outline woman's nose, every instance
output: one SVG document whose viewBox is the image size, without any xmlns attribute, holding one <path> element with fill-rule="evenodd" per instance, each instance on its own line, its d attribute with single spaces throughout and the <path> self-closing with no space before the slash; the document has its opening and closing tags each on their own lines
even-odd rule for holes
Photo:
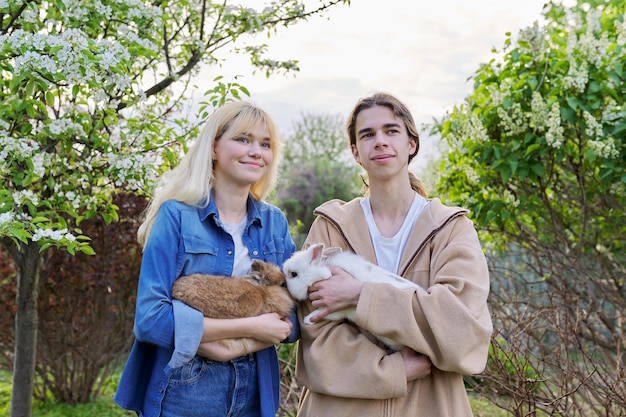
<svg viewBox="0 0 626 417">
<path fill-rule="evenodd" d="M 255 141 L 253 141 L 250 145 L 248 153 L 249 153 L 249 155 L 257 157 L 261 155 L 261 147 L 259 143 Z"/>
</svg>

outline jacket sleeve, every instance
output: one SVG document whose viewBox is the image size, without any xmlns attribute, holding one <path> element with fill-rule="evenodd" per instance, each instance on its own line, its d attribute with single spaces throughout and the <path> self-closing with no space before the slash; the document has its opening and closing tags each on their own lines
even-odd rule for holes
<svg viewBox="0 0 626 417">
<path fill-rule="evenodd" d="M 325 320 L 311 325 L 304 324 L 302 320 L 313 309 L 307 299 L 298 305 L 298 316 L 300 323 L 301 337 L 299 347 L 296 373 L 297 379 L 313 391 L 338 397 L 373 399 L 382 399 L 400 397 L 406 395 L 407 389 L 406 375 L 403 360 L 399 352 L 390 354 L 376 343 L 372 336 L 362 332 L 352 323 Z M 322 218 L 317 218 L 311 228 L 304 246 L 313 243 L 323 243 L 327 246 L 343 246 L 344 243 L 331 239 L 328 233 L 328 222 Z"/>
<path fill-rule="evenodd" d="M 137 294 L 135 324 L 134 329 L 136 337 L 140 341 L 153 344 L 170 349 L 174 349 L 174 317 L 171 294 L 171 287 L 177 276 L 176 258 L 181 226 L 179 212 L 165 202 L 161 207 L 157 215 L 150 235 L 144 249 Z"/>
<path fill-rule="evenodd" d="M 297 311 L 295 306 L 289 316 L 289 319 L 293 325 L 292 330 L 290 334 L 282 343 L 292 343 L 298 341 L 300 338 L 300 327 L 299 322 L 297 318 Z M 289 232 L 288 225 L 286 218 L 285 219 L 285 234 L 283 238 L 285 242 L 285 253 L 281 265 L 281 269 L 284 261 L 288 259 L 292 256 L 296 249 L 295 244 Z"/>
<path fill-rule="evenodd" d="M 414 272 L 427 274 L 430 285 L 426 291 L 400 290 L 390 285 L 365 283 L 357 307 L 357 324 L 368 331 L 387 336 L 396 341 L 428 356 L 436 367 L 440 370 L 468 375 L 482 372 L 486 364 L 490 339 L 493 328 L 487 304 L 489 289 L 489 276 L 488 267 L 472 222 L 463 215 L 444 226 L 430 242 L 431 257 L 428 270 Z"/>
</svg>

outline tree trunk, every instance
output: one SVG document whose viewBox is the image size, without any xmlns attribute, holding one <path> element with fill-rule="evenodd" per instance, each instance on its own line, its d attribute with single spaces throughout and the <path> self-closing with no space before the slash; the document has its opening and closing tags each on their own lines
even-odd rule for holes
<svg viewBox="0 0 626 417">
<path fill-rule="evenodd" d="M 12 242 L 5 245 L 8 249 L 16 263 L 17 275 L 17 309 L 15 323 L 15 350 L 13 376 L 13 382 L 10 411 L 10 417 L 31 417 L 34 377 L 36 358 L 38 319 L 37 305 L 39 284 L 39 245 L 31 241 L 27 245 L 22 244 L 18 247 Z"/>
</svg>

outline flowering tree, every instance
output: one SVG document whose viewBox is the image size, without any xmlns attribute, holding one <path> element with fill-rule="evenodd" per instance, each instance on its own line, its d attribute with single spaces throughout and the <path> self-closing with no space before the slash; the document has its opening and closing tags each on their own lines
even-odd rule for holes
<svg viewBox="0 0 626 417">
<path fill-rule="evenodd" d="M 153 2 L 138 0 L 97 0 L 89 2 L 77 0 L 0 0 L 0 195 L 0 238 L 15 261 L 18 285 L 15 349 L 11 416 L 30 416 L 37 329 L 37 299 L 40 253 L 50 247 L 64 248 L 70 253 L 94 253 L 80 227 L 81 221 L 100 215 L 109 223 L 118 217 L 111 193 L 117 189 L 141 193 L 149 192 L 158 171 L 175 163 L 188 138 L 196 132 L 196 124 L 175 116 L 180 109 L 183 96 L 202 64 L 218 65 L 220 61 L 217 52 L 226 48 L 250 57 L 252 66 L 268 75 L 276 72 L 297 70 L 296 61 L 275 61 L 265 57 L 266 46 L 251 43 L 257 34 L 271 35 L 280 27 L 289 26 L 349 0 L 333 0 L 310 2 L 287 0 L 269 3 L 262 11 L 221 2 L 186 0 Z M 248 92 L 245 87 L 217 79 L 211 104 L 219 104 L 228 95 L 237 97 Z"/>
<path fill-rule="evenodd" d="M 443 162 L 439 193 L 470 208 L 493 252 L 491 306 L 496 323 L 489 366 L 478 389 L 515 415 L 534 415 L 540 408 L 552 415 L 622 415 L 626 401 L 626 337 L 626 214 L 626 107 L 626 3 L 614 0 L 580 0 L 569 8 L 556 1 L 545 5 L 543 26 L 536 24 L 521 32 L 518 39 L 508 38 L 498 58 L 481 67 L 474 76 L 474 92 L 438 124 L 438 128 L 451 147 Z"/>
</svg>

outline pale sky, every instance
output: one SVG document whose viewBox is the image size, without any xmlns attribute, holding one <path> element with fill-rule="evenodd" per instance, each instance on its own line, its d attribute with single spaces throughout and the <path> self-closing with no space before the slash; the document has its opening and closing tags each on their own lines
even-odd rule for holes
<svg viewBox="0 0 626 417">
<path fill-rule="evenodd" d="M 393 94 L 406 103 L 420 126 L 442 116 L 472 91 L 472 82 L 467 80 L 480 66 L 494 58 L 493 47 L 501 51 L 508 31 L 516 36 L 520 30 L 540 21 L 544 0 L 353 0 L 350 6 L 336 6 L 322 18 L 313 18 L 290 28 L 279 30 L 278 34 L 264 40 L 268 45 L 268 57 L 275 59 L 294 59 L 299 61 L 300 71 L 294 75 L 276 75 L 269 79 L 262 75 L 251 75 L 246 58 L 229 59 L 221 70 L 210 68 L 203 72 L 197 84 L 201 92 L 211 87 L 213 78 L 219 73 L 225 76 L 243 75 L 237 80 L 250 90 L 252 100 L 270 112 L 279 124 L 282 132 L 287 133 L 293 124 L 303 113 L 340 114 L 346 117 L 358 99 L 376 91 L 384 91 Z M 427 132 L 420 131 L 425 155 L 417 155 L 427 157 L 428 139 Z"/>
</svg>

